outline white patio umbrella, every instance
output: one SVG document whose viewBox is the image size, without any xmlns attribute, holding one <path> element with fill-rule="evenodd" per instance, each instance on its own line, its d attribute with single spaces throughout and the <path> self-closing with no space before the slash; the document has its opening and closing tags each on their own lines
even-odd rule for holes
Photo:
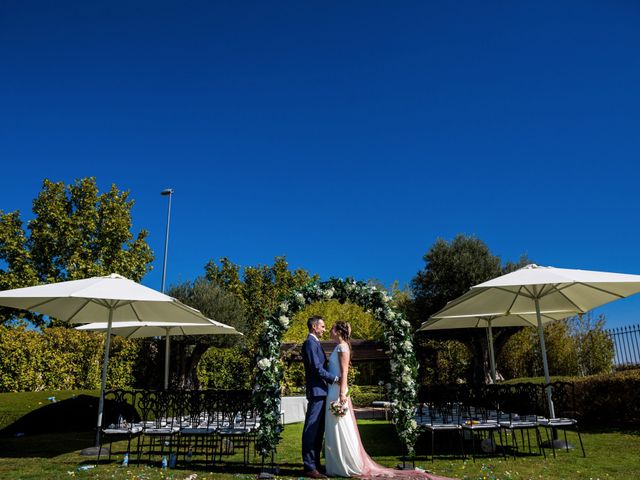
<svg viewBox="0 0 640 480">
<path fill-rule="evenodd" d="M 540 339 L 548 405 L 551 418 L 556 418 L 552 400 L 543 328 L 543 314 L 566 316 L 583 313 L 602 305 L 640 292 L 640 275 L 635 275 L 537 266 L 532 264 L 510 273 L 472 287 L 467 293 L 452 301 L 433 316 L 439 318 L 508 315 L 535 315 Z"/>
<path fill-rule="evenodd" d="M 210 324 L 204 324 L 157 322 L 139 322 L 135 321 L 131 322 L 116 322 L 111 325 L 111 334 L 121 336 L 125 338 L 165 337 L 165 350 L 164 389 L 168 388 L 170 348 L 170 337 L 180 335 L 222 335 L 226 334 L 235 335 L 243 335 L 234 328 L 228 325 L 209 319 Z M 90 331 L 107 331 L 109 327 L 108 323 L 99 322 L 82 325 L 76 328 L 77 330 Z"/>
<path fill-rule="evenodd" d="M 487 331 L 491 377 L 494 384 L 496 383 L 496 367 L 492 327 L 506 327 L 537 326 L 537 318 L 535 314 L 530 315 L 522 314 L 512 314 L 510 315 L 465 316 L 451 317 L 436 317 L 436 315 L 431 316 L 430 319 L 422 324 L 418 331 L 425 331 L 470 328 L 486 328 Z M 566 314 L 541 314 L 542 322 L 544 324 L 566 317 Z"/>
<path fill-rule="evenodd" d="M 210 322 L 201 312 L 182 303 L 176 299 L 116 274 L 107 276 L 62 282 L 10 290 L 0 291 L 0 305 L 25 310 L 29 310 L 73 323 L 107 322 L 107 334 L 105 342 L 100 395 L 98 411 L 96 445 L 98 445 L 104 404 L 104 398 L 110 342 L 110 327 L 114 322 L 129 321 L 164 321 L 206 324 Z"/>
</svg>

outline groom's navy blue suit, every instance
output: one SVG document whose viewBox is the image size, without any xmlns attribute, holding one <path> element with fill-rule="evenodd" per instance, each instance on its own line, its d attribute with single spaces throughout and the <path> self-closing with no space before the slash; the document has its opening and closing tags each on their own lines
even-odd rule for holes
<svg viewBox="0 0 640 480">
<path fill-rule="evenodd" d="M 325 403 L 328 389 L 327 383 L 335 383 L 338 379 L 335 375 L 330 374 L 325 368 L 326 364 L 326 356 L 319 341 L 315 336 L 310 334 L 302 347 L 302 355 L 305 369 L 306 395 L 308 402 L 302 438 L 302 455 L 305 471 L 309 472 L 317 469 L 320 463 L 320 456 L 324 434 Z"/>
</svg>

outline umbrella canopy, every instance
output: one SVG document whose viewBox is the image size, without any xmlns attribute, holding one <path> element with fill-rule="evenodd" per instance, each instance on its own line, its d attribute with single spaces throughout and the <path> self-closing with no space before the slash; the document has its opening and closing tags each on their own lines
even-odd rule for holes
<svg viewBox="0 0 640 480">
<path fill-rule="evenodd" d="M 535 315 L 540 339 L 550 417 L 555 418 L 551 392 L 543 328 L 543 314 L 562 317 L 586 312 L 596 307 L 640 292 L 640 275 L 634 275 L 537 266 L 532 264 L 510 273 L 472 287 L 469 292 L 450 302 L 431 318 L 512 315 Z"/>
<path fill-rule="evenodd" d="M 152 322 L 148 321 L 144 322 L 114 322 L 112 325 L 111 334 L 119 335 L 125 338 L 140 338 L 161 336 L 192 335 L 229 334 L 242 335 L 236 329 L 225 324 L 208 319 L 209 323 L 196 324 L 192 323 Z M 102 322 L 97 322 L 76 327 L 77 330 L 101 331 L 106 331 L 109 324 Z"/>
<path fill-rule="evenodd" d="M 640 275 L 635 275 L 537 266 L 532 264 L 510 273 L 472 287 L 469 292 L 448 304 L 444 309 L 436 313 L 433 317 L 452 316 L 523 314 L 536 314 L 536 302 L 541 313 L 567 313 L 567 316 L 585 312 L 602 305 L 640 292 Z"/>
<path fill-rule="evenodd" d="M 467 316 L 436 318 L 435 315 L 421 325 L 418 331 L 425 331 L 468 328 L 486 328 L 487 332 L 491 373 L 492 380 L 495 385 L 496 381 L 496 368 L 492 327 L 508 327 L 537 326 L 537 315 L 515 314 L 510 315 Z M 543 324 L 565 317 L 565 314 L 541 314 Z"/>
<path fill-rule="evenodd" d="M 73 323 L 105 322 L 107 327 L 98 412 L 96 445 L 98 445 L 104 404 L 104 392 L 106 384 L 107 367 L 109 355 L 111 325 L 117 321 L 162 321 L 206 324 L 210 322 L 201 312 L 186 305 L 174 298 L 125 278 L 117 274 L 112 275 L 9 290 L 0 292 L 0 305 L 20 309 L 29 310 Z"/>
<path fill-rule="evenodd" d="M 98 321 L 106 322 L 108 314 L 112 313 L 112 322 L 133 321 L 167 321 L 187 323 L 202 323 L 208 321 L 199 311 L 184 304 L 176 299 L 116 274 L 112 275 L 9 290 L 0 292 L 0 305 L 20 309 L 33 311 L 73 323 L 90 323 Z"/>
<path fill-rule="evenodd" d="M 164 387 L 168 388 L 170 348 L 170 337 L 178 335 L 209 335 L 220 334 L 243 335 L 234 328 L 228 325 L 208 319 L 210 323 L 206 324 L 155 322 L 117 322 L 112 324 L 110 333 L 121 336 L 125 338 L 139 338 L 165 336 L 165 354 Z M 103 322 L 87 324 L 76 327 L 77 330 L 104 331 L 108 330 L 108 324 Z"/>
</svg>

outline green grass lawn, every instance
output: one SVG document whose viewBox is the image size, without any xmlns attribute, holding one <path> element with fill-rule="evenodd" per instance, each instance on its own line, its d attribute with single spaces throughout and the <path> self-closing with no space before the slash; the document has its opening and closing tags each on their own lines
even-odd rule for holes
<svg viewBox="0 0 640 480">
<path fill-rule="evenodd" d="M 122 454 L 115 455 L 111 463 L 104 462 L 88 470 L 77 470 L 84 465 L 95 465 L 95 458 L 80 456 L 79 451 L 93 444 L 94 436 L 91 432 L 63 432 L 17 436 L 5 428 L 5 436 L 0 438 L 0 479 L 82 478 L 101 479 L 158 479 L 163 478 L 184 479 L 232 479 L 255 478 L 261 469 L 257 458 L 248 466 L 243 466 L 241 454 L 223 458 L 223 462 L 207 469 L 197 465 L 190 469 L 178 468 L 164 471 L 159 468 L 159 458 L 150 464 L 142 463 L 139 467 L 133 463 L 127 468 L 120 467 Z M 465 479 L 640 479 L 640 431 L 611 430 L 593 431 L 582 431 L 587 457 L 583 458 L 579 448 L 568 452 L 558 452 L 555 460 L 550 454 L 546 460 L 538 455 L 503 458 L 499 456 L 472 461 L 470 457 L 465 460 L 458 457 L 437 457 L 433 462 L 425 457 L 426 439 L 419 440 L 416 465 L 439 475 Z M 365 448 L 377 462 L 387 466 L 396 466 L 401 453 L 394 428 L 383 420 L 361 420 L 359 424 Z M 300 449 L 301 423 L 286 426 L 276 459 L 280 478 L 299 478 L 301 474 Z M 0 416 L 18 421 L 19 412 L 26 414 L 51 405 L 48 399 L 52 392 L 26 394 L 0 394 Z M 80 392 L 76 392 L 76 399 L 57 392 L 56 400 L 67 398 L 70 406 L 79 406 Z M 124 450 L 126 441 L 114 445 L 114 450 Z M 73 415 L 73 410 L 65 409 L 59 410 L 66 415 Z M 570 433 L 570 441 L 577 445 L 577 438 Z"/>
</svg>

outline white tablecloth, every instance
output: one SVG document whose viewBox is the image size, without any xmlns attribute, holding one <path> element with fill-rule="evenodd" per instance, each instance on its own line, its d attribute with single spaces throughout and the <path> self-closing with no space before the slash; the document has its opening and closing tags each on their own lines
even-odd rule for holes
<svg viewBox="0 0 640 480">
<path fill-rule="evenodd" d="M 307 400 L 305 397 L 298 396 L 294 397 L 282 397 L 280 410 L 283 415 L 283 422 L 286 424 L 301 422 L 303 422 L 305 417 L 307 406 Z"/>
</svg>

